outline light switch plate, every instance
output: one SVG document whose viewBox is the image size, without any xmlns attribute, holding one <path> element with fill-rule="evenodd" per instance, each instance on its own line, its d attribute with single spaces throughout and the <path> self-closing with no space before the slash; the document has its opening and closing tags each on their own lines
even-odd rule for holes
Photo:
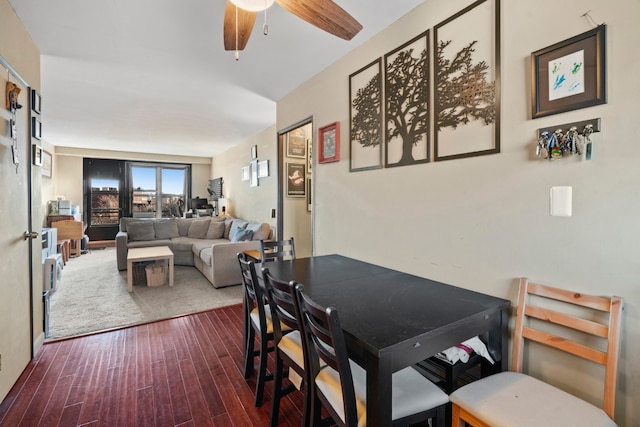
<svg viewBox="0 0 640 427">
<path fill-rule="evenodd" d="M 568 217 L 572 216 L 572 186 L 561 186 L 559 187 L 552 187 L 550 191 L 550 216 L 563 216 Z"/>
</svg>

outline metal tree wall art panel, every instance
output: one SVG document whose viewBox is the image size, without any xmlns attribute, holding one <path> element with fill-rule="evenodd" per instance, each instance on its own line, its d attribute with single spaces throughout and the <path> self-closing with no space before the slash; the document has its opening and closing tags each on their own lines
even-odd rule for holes
<svg viewBox="0 0 640 427">
<path fill-rule="evenodd" d="M 499 0 L 480 0 L 439 24 L 434 29 L 435 124 L 434 145 L 435 161 L 498 153 L 500 149 L 499 101 L 500 97 Z"/>
<path fill-rule="evenodd" d="M 385 163 L 385 167 L 401 166 L 429 162 L 429 142 L 430 110 L 429 100 L 430 96 L 429 67 L 429 32 L 427 31 L 384 56 L 385 64 Z"/>
<path fill-rule="evenodd" d="M 382 168 L 382 98 L 381 75 L 381 57 L 349 76 L 350 108 L 350 172 Z"/>
</svg>

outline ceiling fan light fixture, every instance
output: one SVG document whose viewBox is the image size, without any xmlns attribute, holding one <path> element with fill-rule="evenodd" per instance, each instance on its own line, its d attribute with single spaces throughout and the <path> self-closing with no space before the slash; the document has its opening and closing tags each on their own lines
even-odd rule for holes
<svg viewBox="0 0 640 427">
<path fill-rule="evenodd" d="M 238 7 L 247 11 L 257 12 L 260 11 L 265 10 L 273 4 L 275 0 L 229 0 Z"/>
</svg>

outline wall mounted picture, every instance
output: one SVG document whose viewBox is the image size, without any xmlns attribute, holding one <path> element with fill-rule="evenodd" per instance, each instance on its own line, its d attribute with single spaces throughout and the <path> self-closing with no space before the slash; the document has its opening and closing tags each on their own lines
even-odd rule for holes
<svg viewBox="0 0 640 427">
<path fill-rule="evenodd" d="M 307 211 L 310 212 L 312 211 L 312 180 L 311 178 L 307 178 L 307 192 L 306 196 L 307 200 Z"/>
<path fill-rule="evenodd" d="M 38 140 L 41 140 L 42 136 L 42 124 L 40 120 L 36 117 L 32 117 L 32 137 Z"/>
<path fill-rule="evenodd" d="M 302 163 L 286 163 L 287 183 L 287 197 L 305 197 L 305 188 L 306 182 L 305 165 Z"/>
<path fill-rule="evenodd" d="M 308 175 L 312 175 L 313 165 L 313 144 L 312 139 L 308 139 L 307 142 L 307 171 Z"/>
<path fill-rule="evenodd" d="M 259 185 L 258 176 L 258 163 L 257 159 L 255 159 L 250 162 L 249 166 L 250 182 L 250 187 L 256 187 Z"/>
<path fill-rule="evenodd" d="M 287 143 L 286 156 L 292 158 L 306 158 L 306 140 L 304 128 L 300 127 L 291 131 L 287 133 Z"/>
<path fill-rule="evenodd" d="M 385 77 L 385 167 L 402 166 L 428 162 L 430 149 L 429 144 L 430 110 L 429 100 L 430 96 L 429 67 L 429 32 L 426 31 L 384 56 Z"/>
<path fill-rule="evenodd" d="M 320 128 L 318 133 L 319 137 L 318 139 L 319 143 L 318 163 L 326 163 L 340 161 L 340 122 L 335 122 Z"/>
<path fill-rule="evenodd" d="M 41 95 L 35 90 L 31 90 L 31 107 L 32 111 L 38 114 L 42 113 L 41 112 Z"/>
<path fill-rule="evenodd" d="M 243 168 L 242 166 L 241 180 L 244 181 L 249 181 L 250 177 L 250 166 L 244 166 Z"/>
<path fill-rule="evenodd" d="M 378 169 L 382 167 L 382 99 L 381 58 L 379 58 L 349 76 L 349 83 L 350 105 L 349 114 L 350 128 L 349 132 L 350 140 L 350 172 Z"/>
<path fill-rule="evenodd" d="M 258 178 L 262 178 L 270 176 L 269 175 L 269 162 L 268 160 L 264 160 L 259 162 L 257 167 L 258 171 Z"/>
<path fill-rule="evenodd" d="M 435 26 L 434 31 L 434 114 L 434 160 L 437 161 L 500 153 L 500 39 L 499 0 L 480 0 Z"/>
<path fill-rule="evenodd" d="M 51 178 L 52 174 L 52 154 L 47 151 L 43 149 L 42 152 L 42 166 L 41 173 L 43 177 Z"/>
<path fill-rule="evenodd" d="M 42 166 L 42 153 L 43 149 L 38 145 L 36 144 L 32 144 L 32 161 L 33 165 L 38 166 Z"/>
<path fill-rule="evenodd" d="M 601 25 L 596 28 L 566 40 L 532 53 L 531 57 L 532 75 L 531 97 L 532 101 L 532 118 L 536 118 L 606 103 L 606 70 L 605 65 L 606 25 Z"/>
</svg>

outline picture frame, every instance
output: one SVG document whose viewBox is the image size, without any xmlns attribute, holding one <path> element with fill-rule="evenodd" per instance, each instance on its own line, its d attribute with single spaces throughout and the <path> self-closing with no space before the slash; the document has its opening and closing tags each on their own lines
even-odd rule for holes
<svg viewBox="0 0 640 427">
<path fill-rule="evenodd" d="M 296 163 L 286 162 L 287 184 L 287 197 L 291 197 L 304 198 L 306 194 L 305 190 L 306 182 L 305 164 L 301 163 Z"/>
<path fill-rule="evenodd" d="M 31 92 L 31 108 L 33 112 L 37 114 L 41 114 L 41 96 L 37 91 L 32 89 Z"/>
<path fill-rule="evenodd" d="M 42 147 L 36 144 L 32 144 L 32 162 L 34 166 L 42 166 L 42 154 L 43 150 Z"/>
<path fill-rule="evenodd" d="M 531 85 L 532 119 L 607 103 L 606 92 L 606 25 L 603 24 L 593 29 L 537 51 L 531 54 L 531 69 L 532 81 Z"/>
<path fill-rule="evenodd" d="M 501 88 L 500 57 L 500 0 L 478 0 L 435 26 L 434 31 L 434 107 L 434 161 L 439 161 L 495 154 L 500 152 L 500 92 Z"/>
<path fill-rule="evenodd" d="M 340 161 L 340 122 L 335 122 L 319 128 L 318 133 L 319 148 L 318 149 L 318 163 L 326 163 Z"/>
<path fill-rule="evenodd" d="M 307 171 L 308 175 L 312 176 L 313 164 L 313 140 L 308 138 L 307 143 Z"/>
<path fill-rule="evenodd" d="M 264 178 L 269 176 L 269 160 L 264 160 L 259 162 L 258 163 L 258 167 L 257 165 L 258 173 L 258 178 Z"/>
<path fill-rule="evenodd" d="M 250 177 L 250 166 L 243 166 L 241 170 L 241 181 L 249 181 Z"/>
<path fill-rule="evenodd" d="M 350 172 L 363 171 L 382 168 L 383 112 L 381 58 L 377 58 L 349 76 L 349 126 Z"/>
<path fill-rule="evenodd" d="M 384 56 L 385 78 L 385 118 L 384 122 L 385 148 L 384 152 L 385 162 L 385 167 L 395 167 L 430 162 L 430 126 L 431 117 L 430 94 L 430 62 L 429 29 L 390 52 Z"/>
<path fill-rule="evenodd" d="M 294 129 L 287 133 L 286 156 L 290 158 L 299 158 L 306 159 L 306 140 L 304 127 L 300 127 L 295 129 Z"/>
<path fill-rule="evenodd" d="M 252 161 L 253 159 L 257 159 L 257 145 L 253 145 L 251 148 L 251 153 L 250 153 Z"/>
<path fill-rule="evenodd" d="M 32 117 L 32 137 L 38 140 L 42 140 L 42 124 L 40 120 L 36 117 Z"/>
<path fill-rule="evenodd" d="M 51 178 L 52 174 L 52 154 L 47 151 L 43 149 L 42 152 L 42 165 L 41 172 L 42 176 L 47 178 Z"/>
<path fill-rule="evenodd" d="M 307 211 L 310 212 L 312 211 L 312 178 L 308 177 L 307 178 L 307 185 L 306 183 L 307 191 L 306 195 L 307 201 Z"/>
<path fill-rule="evenodd" d="M 256 187 L 259 185 L 258 176 L 258 163 L 257 159 L 255 159 L 250 162 L 249 166 L 250 182 L 250 187 Z"/>
</svg>

